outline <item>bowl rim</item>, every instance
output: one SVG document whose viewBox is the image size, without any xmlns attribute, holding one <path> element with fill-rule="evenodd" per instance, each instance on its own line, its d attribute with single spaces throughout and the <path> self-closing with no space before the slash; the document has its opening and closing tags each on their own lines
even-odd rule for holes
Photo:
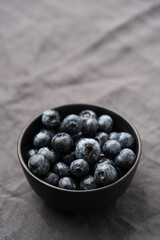
<svg viewBox="0 0 160 240">
<path fill-rule="evenodd" d="M 24 161 L 21 152 L 21 145 L 23 138 L 24 135 L 29 127 L 31 123 L 41 116 L 43 112 L 42 112 L 34 117 L 27 123 L 21 132 L 20 135 L 18 139 L 17 148 L 17 153 L 19 161 L 22 166 L 27 172 L 29 175 L 42 184 L 59 191 L 77 193 L 85 193 L 90 192 L 101 191 L 105 189 L 108 189 L 118 184 L 126 178 L 137 166 L 140 160 L 141 155 L 142 151 L 142 144 L 140 136 L 136 128 L 131 121 L 127 119 L 124 115 L 120 114 L 116 111 L 113 110 L 107 107 L 93 104 L 78 103 L 76 104 L 69 104 L 61 105 L 50 109 L 54 109 L 56 110 L 60 108 L 68 107 L 72 107 L 72 106 L 76 107 L 81 106 L 86 108 L 86 106 L 89 107 L 95 107 L 107 110 L 112 113 L 117 115 L 126 121 L 130 125 L 134 132 L 137 138 L 138 142 L 138 151 L 135 162 L 133 165 L 126 174 L 119 179 L 112 183 L 108 185 L 101 187 L 93 189 L 85 190 L 72 190 L 60 188 L 47 183 L 36 176 L 31 172 L 30 171 Z"/>
</svg>

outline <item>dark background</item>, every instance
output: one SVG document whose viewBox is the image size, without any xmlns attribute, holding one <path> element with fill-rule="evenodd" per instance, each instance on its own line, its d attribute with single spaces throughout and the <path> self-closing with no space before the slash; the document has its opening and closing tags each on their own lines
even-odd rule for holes
<svg viewBox="0 0 160 240">
<path fill-rule="evenodd" d="M 88 239 L 99 240 L 103 239 L 160 240 L 160 162 L 159 158 L 160 152 L 160 102 L 159 98 L 160 90 L 160 4 L 159 0 L 145 1 L 136 0 L 132 1 L 123 0 L 119 1 L 95 0 L 60 0 L 24 0 L 0 0 L 0 130 L 0 240 L 56 239 L 61 240 L 66 239 L 71 240 Z M 16 147 L 19 134 L 26 123 L 37 114 L 46 109 L 69 103 L 86 103 L 102 105 L 125 115 L 137 128 L 141 136 L 143 145 L 143 151 L 140 163 L 134 179 L 126 193 L 119 199 L 115 205 L 109 207 L 104 211 L 76 215 L 66 214 L 50 209 L 31 189 L 23 173 L 17 158 Z"/>
</svg>

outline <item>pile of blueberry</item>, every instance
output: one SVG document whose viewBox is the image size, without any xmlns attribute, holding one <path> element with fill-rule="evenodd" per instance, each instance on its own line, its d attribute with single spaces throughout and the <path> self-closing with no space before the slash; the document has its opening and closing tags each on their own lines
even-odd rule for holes
<svg viewBox="0 0 160 240">
<path fill-rule="evenodd" d="M 84 190 L 93 189 L 111 184 L 120 178 L 131 168 L 135 161 L 136 157 L 132 149 L 134 145 L 134 139 L 131 134 L 124 132 L 117 132 L 113 131 L 113 119 L 108 115 L 101 115 L 98 119 L 96 113 L 90 110 L 83 110 L 79 115 L 73 114 L 66 116 L 61 122 L 60 114 L 55 110 L 46 110 L 42 115 L 42 123 L 44 127 L 34 137 L 33 142 L 34 148 L 27 152 L 28 167 L 31 172 L 44 181 L 52 185 L 57 186 L 60 188 L 76 190 Z"/>
</svg>

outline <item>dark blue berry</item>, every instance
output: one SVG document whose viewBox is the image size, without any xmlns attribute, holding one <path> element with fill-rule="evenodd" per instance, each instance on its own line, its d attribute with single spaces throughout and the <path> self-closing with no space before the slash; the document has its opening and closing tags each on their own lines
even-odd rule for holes
<svg viewBox="0 0 160 240">
<path fill-rule="evenodd" d="M 71 162 L 75 160 L 76 159 L 75 152 L 71 152 L 71 153 L 61 156 L 61 161 L 68 165 L 69 167 L 71 163 Z"/>
<path fill-rule="evenodd" d="M 60 121 L 60 117 L 59 113 L 55 110 L 47 110 L 43 112 L 42 117 L 42 122 L 45 127 L 56 129 L 59 125 Z"/>
<path fill-rule="evenodd" d="M 94 178 L 97 184 L 101 186 L 104 186 L 110 184 L 114 182 L 118 179 L 118 175 L 116 170 L 113 166 L 109 164 L 101 163 L 100 165 L 99 163 L 96 169 L 94 174 Z"/>
<path fill-rule="evenodd" d="M 49 134 L 45 132 L 38 132 L 40 133 L 36 134 L 33 140 L 34 147 L 39 148 L 37 149 L 44 147 L 48 147 L 50 146 L 51 138 Z"/>
<path fill-rule="evenodd" d="M 83 122 L 81 118 L 78 115 L 72 114 L 70 115 L 69 115 L 66 117 L 64 119 L 60 127 L 60 130 L 63 132 L 69 133 L 71 135 L 76 134 L 81 131 L 83 126 Z"/>
<path fill-rule="evenodd" d="M 84 120 L 83 131 L 85 136 L 88 137 L 95 137 L 96 134 L 98 129 L 98 123 L 97 119 L 93 118 L 88 118 L 88 120 L 87 118 L 85 122 Z"/>
<path fill-rule="evenodd" d="M 99 158 L 104 157 L 106 157 L 104 153 L 102 151 L 99 157 Z"/>
<path fill-rule="evenodd" d="M 87 161 L 89 163 L 94 164 L 98 159 L 100 155 L 101 151 L 100 147 L 97 141 L 93 139 L 89 138 L 84 138 L 82 139 L 78 142 L 78 143 L 76 147 L 76 157 L 79 159 L 83 159 Z"/>
<path fill-rule="evenodd" d="M 85 120 L 92 117 L 93 118 L 97 118 L 97 117 L 96 113 L 91 110 L 83 110 L 79 115 L 83 121 L 84 120 Z"/>
<path fill-rule="evenodd" d="M 72 178 L 68 177 L 64 177 L 62 178 L 61 178 L 58 184 L 58 187 L 61 188 L 71 190 L 76 190 L 77 186 L 76 188 L 76 183 L 75 182 Z"/>
<path fill-rule="evenodd" d="M 108 134 L 104 132 L 98 132 L 95 137 L 95 139 L 99 144 L 101 147 L 102 147 L 104 143 L 108 140 Z"/>
<path fill-rule="evenodd" d="M 56 163 L 57 157 L 54 151 L 50 150 L 48 149 L 50 148 L 44 147 L 42 149 L 41 147 L 38 151 L 38 154 L 40 154 L 44 156 L 44 157 L 48 159 L 49 162 L 51 167 L 54 167 L 52 166 Z"/>
<path fill-rule="evenodd" d="M 108 164 L 109 164 L 115 167 L 115 163 L 110 159 L 105 158 L 107 159 L 106 160 L 102 162 Z M 103 160 L 98 160 L 101 161 Z"/>
<path fill-rule="evenodd" d="M 43 181 L 47 182 L 47 183 L 52 185 L 57 186 L 60 179 L 60 177 L 58 176 L 59 175 L 52 172 L 49 172 L 44 176 Z"/>
<path fill-rule="evenodd" d="M 81 140 L 85 138 L 83 137 L 79 139 L 75 142 L 75 147 L 76 147 L 80 140 L 81 142 Z"/>
<path fill-rule="evenodd" d="M 70 170 L 73 176 L 77 178 L 81 178 L 86 176 L 89 171 L 89 166 L 88 162 L 83 159 L 77 159 L 73 161 L 70 166 Z"/>
<path fill-rule="evenodd" d="M 118 155 L 121 150 L 121 147 L 119 142 L 115 140 L 109 140 L 105 142 L 102 149 L 104 154 L 108 157 L 111 158 L 112 158 L 117 155 Z"/>
<path fill-rule="evenodd" d="M 119 132 L 119 136 L 118 140 L 122 148 L 132 148 L 134 144 L 134 139 L 131 134 L 130 134 L 126 132 L 121 132 L 120 134 Z"/>
<path fill-rule="evenodd" d="M 79 139 L 84 138 L 84 133 L 83 132 L 79 132 L 79 133 L 72 135 L 72 138 L 76 146 L 76 142 L 77 143 Z"/>
<path fill-rule="evenodd" d="M 109 135 L 109 140 L 114 140 L 118 141 L 119 137 L 119 133 L 117 132 L 111 132 Z"/>
<path fill-rule="evenodd" d="M 130 149 L 126 148 L 122 150 L 121 150 L 119 154 L 115 159 L 115 162 L 116 166 L 117 166 L 123 169 L 128 169 L 132 167 L 132 166 L 135 162 L 136 158 L 135 153 Z"/>
<path fill-rule="evenodd" d="M 48 159 L 46 159 L 43 155 L 37 154 L 33 155 L 29 160 L 28 163 L 28 167 L 31 172 L 40 177 L 41 176 L 45 175 L 49 170 L 50 166 Z"/>
<path fill-rule="evenodd" d="M 86 190 L 95 189 L 96 187 L 95 178 L 94 180 L 93 176 L 89 175 L 90 176 L 86 176 L 82 181 L 81 179 L 80 186 L 81 191 L 82 190 Z"/>
<path fill-rule="evenodd" d="M 61 132 L 63 133 L 59 133 L 55 135 L 52 139 L 51 144 L 53 148 L 53 150 L 60 153 L 65 153 L 63 154 L 71 152 L 72 146 L 73 146 L 73 142 L 72 138 L 69 134 L 65 133 Z"/>
<path fill-rule="evenodd" d="M 35 149 L 31 149 L 27 152 L 26 156 L 27 160 L 37 153 L 37 150 Z"/>
<path fill-rule="evenodd" d="M 57 174 L 61 177 L 69 176 L 70 174 L 70 169 L 66 164 L 62 162 L 59 162 L 55 164 L 53 168 L 53 172 Z"/>
<path fill-rule="evenodd" d="M 99 158 L 98 162 L 95 164 L 94 169 L 95 170 L 97 168 L 98 164 L 104 163 L 109 164 L 113 166 L 115 166 L 115 164 L 112 160 L 105 157 L 100 157 L 102 158 Z"/>
<path fill-rule="evenodd" d="M 102 115 L 98 118 L 99 130 L 99 131 L 106 132 L 106 133 L 110 133 L 112 130 L 113 126 L 113 122 L 112 118 L 108 115 Z"/>
<path fill-rule="evenodd" d="M 39 132 L 46 133 L 50 136 L 51 140 L 52 139 L 56 133 L 55 132 L 54 130 L 50 129 L 41 129 L 41 131 Z"/>
</svg>

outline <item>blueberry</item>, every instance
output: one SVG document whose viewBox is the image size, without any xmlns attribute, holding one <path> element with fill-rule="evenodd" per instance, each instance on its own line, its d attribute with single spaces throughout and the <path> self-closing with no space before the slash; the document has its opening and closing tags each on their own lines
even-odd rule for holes
<svg viewBox="0 0 160 240">
<path fill-rule="evenodd" d="M 104 186 L 114 182 L 118 179 L 118 175 L 116 170 L 113 166 L 109 164 L 101 163 L 100 165 L 99 163 L 96 169 L 94 174 L 94 178 L 97 184 L 101 186 Z"/>
<path fill-rule="evenodd" d="M 59 162 L 55 164 L 53 168 L 53 172 L 57 174 L 61 177 L 69 176 L 70 174 L 70 169 L 66 164 L 62 162 Z"/>
<path fill-rule="evenodd" d="M 60 177 L 58 176 L 59 175 L 52 172 L 49 172 L 44 176 L 43 181 L 44 181 L 52 185 L 57 186 L 60 179 Z"/>
<path fill-rule="evenodd" d="M 98 164 L 104 163 L 109 164 L 115 167 L 115 164 L 112 160 L 105 157 L 101 157 L 103 158 L 99 158 L 98 162 L 94 165 L 94 170 L 97 168 Z"/>
<path fill-rule="evenodd" d="M 73 161 L 70 166 L 70 170 L 73 176 L 77 178 L 81 178 L 86 176 L 89 171 L 89 166 L 88 162 L 83 159 L 77 159 Z"/>
<path fill-rule="evenodd" d="M 40 154 L 44 155 L 43 154 L 44 150 L 45 152 L 50 150 L 49 149 L 48 147 L 43 147 L 39 149 L 37 153 Z"/>
<path fill-rule="evenodd" d="M 113 126 L 113 122 L 112 118 L 108 115 L 102 115 L 98 118 L 99 130 L 103 132 L 110 133 L 112 130 Z"/>
<path fill-rule="evenodd" d="M 119 142 L 115 140 L 109 140 L 105 142 L 102 149 L 104 153 L 107 157 L 112 158 L 118 154 L 119 154 L 120 150 L 121 152 L 121 147 Z"/>
<path fill-rule="evenodd" d="M 131 134 L 130 134 L 126 132 L 123 132 L 119 133 L 119 139 L 118 139 L 120 144 L 122 148 L 132 148 L 134 144 L 134 139 Z"/>
<path fill-rule="evenodd" d="M 60 121 L 60 117 L 59 113 L 55 110 L 47 110 L 43 112 L 42 117 L 42 122 L 45 127 L 56 129 L 59 125 Z"/>
<path fill-rule="evenodd" d="M 101 147 L 102 147 L 104 143 L 108 140 L 108 134 L 104 132 L 98 132 L 95 137 L 95 139 L 99 144 Z"/>
<path fill-rule="evenodd" d="M 43 155 L 37 154 L 33 155 L 29 160 L 28 163 L 28 167 L 31 172 L 40 177 L 41 176 L 45 175 L 48 171 L 50 167 L 50 165 L 48 159 L 46 159 Z"/>
<path fill-rule="evenodd" d="M 83 121 L 84 120 L 85 120 L 91 117 L 93 118 L 97 118 L 97 117 L 96 113 L 91 110 L 83 110 L 79 115 Z"/>
<path fill-rule="evenodd" d="M 64 177 L 62 178 L 61 178 L 58 184 L 59 189 L 60 188 L 72 190 L 76 190 L 76 184 L 74 180 L 72 178 L 68 177 Z"/>
<path fill-rule="evenodd" d="M 123 169 L 128 169 L 132 167 L 132 166 L 135 162 L 136 158 L 135 153 L 130 149 L 126 148 L 122 150 L 121 150 L 119 154 L 115 159 L 115 162 L 116 166 L 117 166 Z"/>
<path fill-rule="evenodd" d="M 76 159 L 75 152 L 71 152 L 71 153 L 64 155 L 61 157 L 61 161 L 70 166 L 71 162 L 75 160 Z"/>
<path fill-rule="evenodd" d="M 106 157 L 104 153 L 102 151 L 99 157 L 99 158 L 104 157 Z"/>
<path fill-rule="evenodd" d="M 82 138 L 84 139 L 80 140 L 76 146 L 76 157 L 79 159 L 83 159 L 87 161 L 87 162 L 93 164 L 91 163 L 95 163 L 98 159 L 100 155 L 101 151 L 100 147 L 96 140 L 89 138 Z"/>
<path fill-rule="evenodd" d="M 31 149 L 27 152 L 26 156 L 27 160 L 37 153 L 37 150 L 35 149 Z"/>
<path fill-rule="evenodd" d="M 43 133 L 47 133 L 50 137 L 52 139 L 56 133 L 55 132 L 54 130 L 50 129 L 41 129 L 42 134 Z"/>
<path fill-rule="evenodd" d="M 87 121 L 84 121 L 83 131 L 85 136 L 88 137 L 95 137 L 96 134 L 98 129 L 98 123 L 97 119 L 93 118 L 89 118 L 87 119 L 85 120 Z"/>
<path fill-rule="evenodd" d="M 81 140 L 83 137 L 84 139 L 84 133 L 83 132 L 79 132 L 79 133 L 72 135 L 73 143 L 74 141 L 74 146 L 76 146 L 80 139 Z"/>
<path fill-rule="evenodd" d="M 61 132 L 63 133 L 59 133 L 55 135 L 52 139 L 51 144 L 53 148 L 53 150 L 60 153 L 65 153 L 63 154 L 71 152 L 72 146 L 73 146 L 73 142 L 72 138 L 69 134 L 65 133 Z"/>
<path fill-rule="evenodd" d="M 38 132 L 40 133 L 36 134 L 33 140 L 33 143 L 35 147 L 39 149 L 39 148 L 44 147 L 48 147 L 50 146 L 51 138 L 49 134 L 44 132 Z"/>
<path fill-rule="evenodd" d="M 44 157 L 48 159 L 49 162 L 51 167 L 53 167 L 53 166 L 55 163 L 57 159 L 57 157 L 54 151 L 50 150 L 48 149 L 50 148 L 44 147 L 42 149 L 41 147 L 38 151 L 38 154 L 40 154 L 44 156 Z"/>
<path fill-rule="evenodd" d="M 103 163 L 109 164 L 115 167 L 115 163 L 110 159 L 105 159 L 107 160 L 103 161 Z M 102 161 L 101 159 L 100 161 Z"/>
<path fill-rule="evenodd" d="M 95 189 L 96 187 L 95 178 L 94 180 L 93 176 L 90 175 L 86 177 L 82 180 L 81 179 L 80 186 L 81 191 L 82 190 L 86 190 Z"/>
<path fill-rule="evenodd" d="M 109 140 L 114 140 L 118 141 L 119 137 L 119 133 L 117 132 L 111 132 L 109 135 Z"/>
<path fill-rule="evenodd" d="M 85 138 L 83 137 L 79 139 L 75 142 L 74 146 L 75 144 L 75 148 L 77 146 L 78 142 L 82 140 L 83 139 Z"/>
<path fill-rule="evenodd" d="M 75 134 L 81 131 L 83 126 L 83 122 L 81 118 L 78 115 L 72 114 L 70 115 L 69 115 L 66 117 L 64 119 L 61 125 L 60 130 L 63 132 L 69 133 L 71 135 Z"/>
<path fill-rule="evenodd" d="M 72 140 L 73 138 L 74 143 L 78 142 L 79 139 L 84 138 L 84 135 L 82 131 L 76 134 L 72 135 Z"/>
</svg>

